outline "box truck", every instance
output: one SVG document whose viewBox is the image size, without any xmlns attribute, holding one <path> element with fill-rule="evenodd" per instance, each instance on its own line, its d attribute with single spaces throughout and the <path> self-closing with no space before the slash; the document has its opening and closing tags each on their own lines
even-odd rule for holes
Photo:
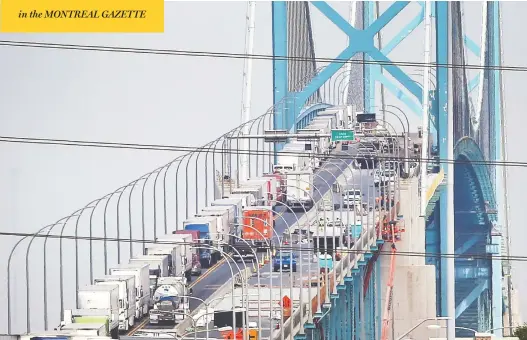
<svg viewBox="0 0 527 340">
<path fill-rule="evenodd" d="M 136 308 L 135 283 L 135 277 L 131 275 L 106 275 L 94 279 L 94 285 L 118 285 L 119 307 L 119 331 L 127 331 L 134 325 Z"/>
</svg>

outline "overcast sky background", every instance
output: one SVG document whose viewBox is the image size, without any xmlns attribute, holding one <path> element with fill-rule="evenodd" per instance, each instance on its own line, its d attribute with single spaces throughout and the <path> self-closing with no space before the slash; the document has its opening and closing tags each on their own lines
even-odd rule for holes
<svg viewBox="0 0 527 340">
<path fill-rule="evenodd" d="M 196 146 L 204 144 L 240 123 L 243 60 L 34 49 L 17 47 L 0 47 L 0 135 L 133 143 Z M 3 165 L 0 169 L 0 231 L 5 232 L 32 232 L 69 214 L 93 200 L 111 192 L 175 158 L 179 154 L 172 152 L 100 149 L 1 143 L 0 150 Z M 1 34 L 1 39 L 12 40 L 244 53 L 246 2 L 171 2 L 166 5 L 165 34 Z M 523 113 L 525 107 L 524 72 L 504 72 L 509 161 L 527 161 L 522 138 L 525 133 Z M 503 25 L 504 65 L 527 66 L 524 59 L 527 48 L 518 32 L 527 9 L 527 2 L 504 2 L 503 7 Z M 523 227 L 525 167 L 511 167 L 509 171 L 512 255 L 527 256 Z M 346 36 L 312 8 L 315 46 L 318 57 L 335 57 L 346 45 Z M 255 60 L 253 75 L 253 117 L 264 113 L 272 103 L 272 61 Z M 254 54 L 271 54 L 271 6 L 269 2 L 257 2 Z M 17 251 L 12 279 L 16 297 L 12 315 L 19 332 L 25 325 L 25 282 L 23 254 Z M 391 54 L 392 60 L 422 62 L 423 26 Z M 33 299 L 40 301 L 41 294 L 42 246 L 40 241 L 35 243 L 30 258 L 33 293 Z M 477 43 L 481 30 L 481 3 L 466 4 L 465 29 Z M 420 8 L 414 3 L 382 32 L 385 44 Z M 74 261 L 72 243 L 65 257 L 68 297 L 73 298 Z M 48 274 L 57 279 L 58 242 L 50 241 Z M 3 237 L 0 252 L 0 270 L 6 267 L 7 255 L 16 238 Z M 524 262 L 515 262 L 514 267 L 516 288 L 527 279 Z M 50 324 L 54 327 L 58 322 L 58 300 L 51 299 Z M 89 264 L 85 246 L 80 264 L 85 282 Z M 96 274 L 101 274 L 101 245 L 94 253 Z M 348 2 L 330 3 L 347 18 Z M 34 329 L 42 328 L 41 309 L 35 311 Z M 412 129 L 420 125 L 419 118 L 409 113 Z M 405 108 L 396 98 L 387 94 L 387 102 Z M 521 299 L 523 312 L 527 312 L 527 296 Z M 7 330 L 3 317 L 0 323 L 0 332 Z M 3 288 L 0 303 L 7 304 Z M 33 302 L 31 308 L 41 308 L 41 302 Z M 101 224 L 102 215 L 96 213 L 95 219 Z M 470 56 L 469 63 L 477 64 L 478 60 Z M 51 294 L 59 295 L 54 284 Z M 395 120 L 389 119 L 394 126 L 400 126 Z M 423 72 L 414 69 L 407 72 Z M 134 209 L 134 221 L 138 218 Z"/>
</svg>

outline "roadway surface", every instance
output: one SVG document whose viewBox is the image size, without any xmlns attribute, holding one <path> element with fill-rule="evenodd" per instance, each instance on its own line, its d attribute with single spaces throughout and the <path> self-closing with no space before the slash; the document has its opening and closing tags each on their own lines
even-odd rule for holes
<svg viewBox="0 0 527 340">
<path fill-rule="evenodd" d="M 357 153 L 354 146 L 350 145 L 348 150 L 341 150 L 341 144 L 334 151 L 331 158 L 318 169 L 315 171 L 313 196 L 316 202 L 327 193 L 346 167 L 353 168 L 353 176 L 348 177 L 354 185 L 361 187 L 363 195 L 363 199 L 369 197 L 368 202 L 370 206 L 374 206 L 378 191 L 373 184 L 373 178 L 370 171 L 366 169 L 357 169 L 355 164 L 353 164 L 353 158 Z M 193 296 L 198 299 L 207 300 L 214 292 L 231 278 L 231 270 L 224 258 L 222 260 L 202 274 L 200 277 L 194 277 L 191 287 L 193 288 Z M 298 221 L 305 213 L 301 211 L 291 212 L 285 211 L 285 207 L 277 205 L 274 228 L 276 232 L 273 237 L 275 244 L 278 244 L 276 234 L 283 236 L 290 234 L 286 231 Z M 136 329 L 144 328 L 147 329 L 167 329 L 167 325 L 159 325 L 151 326 L 146 322 L 142 322 Z M 191 312 L 199 308 L 202 303 L 195 299 L 190 299 L 190 306 Z M 399 155 L 404 158 L 404 150 L 400 149 L 398 153 L 392 154 L 381 154 L 385 157 L 395 157 Z M 270 264 L 268 264 L 259 270 L 262 273 L 269 273 L 269 268 Z M 279 281 L 274 279 L 280 277 L 279 273 L 274 273 L 273 278 L 273 287 Z M 211 331 L 210 336 L 220 338 L 218 331 L 213 334 Z M 255 284 L 256 278 L 250 280 L 250 284 Z M 334 195 L 337 203 L 339 201 L 338 195 Z M 284 286 L 289 287 L 289 282 L 284 282 Z M 308 259 L 311 255 L 305 255 L 305 251 L 301 251 Z M 347 209 L 343 209 L 342 215 L 346 214 Z M 301 270 L 307 274 L 307 267 Z M 414 138 L 412 138 L 413 142 L 409 143 L 410 148 L 413 144 Z M 412 157 L 412 150 L 409 150 L 410 157 Z M 335 212 L 335 216 L 340 216 L 340 213 Z M 269 276 L 266 282 L 269 283 Z M 291 276 L 285 275 L 284 278 Z M 237 271 L 236 267 L 232 268 Z M 175 328 L 168 326 L 168 328 Z"/>
</svg>

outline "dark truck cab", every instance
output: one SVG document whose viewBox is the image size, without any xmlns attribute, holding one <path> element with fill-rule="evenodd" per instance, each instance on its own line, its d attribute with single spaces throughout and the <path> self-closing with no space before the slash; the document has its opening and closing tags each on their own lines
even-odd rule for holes
<svg viewBox="0 0 527 340">
<path fill-rule="evenodd" d="M 233 243 L 232 246 L 234 250 L 232 254 L 233 257 L 236 262 L 242 261 L 244 262 L 247 260 L 253 261 L 256 260 L 255 254 L 257 249 L 256 248 L 256 247 L 250 240 L 245 242 L 240 240 Z"/>
</svg>

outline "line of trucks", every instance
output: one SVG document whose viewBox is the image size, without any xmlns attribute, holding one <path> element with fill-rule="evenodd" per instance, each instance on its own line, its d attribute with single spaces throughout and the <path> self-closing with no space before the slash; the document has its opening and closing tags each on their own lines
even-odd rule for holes
<svg viewBox="0 0 527 340">
<path fill-rule="evenodd" d="M 254 257 L 251 247 L 263 245 L 273 237 L 275 207 L 285 204 L 292 210 L 313 208 L 313 170 L 318 168 L 335 145 L 327 138 L 319 141 L 291 141 L 284 146 L 271 173 L 243 181 L 192 217 L 183 221 L 176 231 L 158 238 L 155 243 L 145 246 L 143 254 L 132 258 L 127 262 L 109 269 L 108 275 L 94 278 L 92 284 L 81 287 L 77 293 L 76 309 L 66 309 L 63 313 L 63 319 L 53 334 L 47 332 L 50 336 L 66 339 L 89 336 L 94 338 L 105 337 L 118 338 L 119 333 L 126 333 L 147 316 L 150 324 L 168 323 L 177 324 L 190 314 L 189 297 L 193 294 L 190 286 L 193 276 L 200 276 L 203 268 L 209 268 L 220 260 L 223 252 L 231 254 L 237 261 Z M 329 133 L 335 126 L 336 112 L 323 112 L 299 133 Z M 318 156 L 325 155 L 322 159 L 313 157 L 313 153 Z M 232 246 L 239 251 L 232 252 Z"/>
</svg>

